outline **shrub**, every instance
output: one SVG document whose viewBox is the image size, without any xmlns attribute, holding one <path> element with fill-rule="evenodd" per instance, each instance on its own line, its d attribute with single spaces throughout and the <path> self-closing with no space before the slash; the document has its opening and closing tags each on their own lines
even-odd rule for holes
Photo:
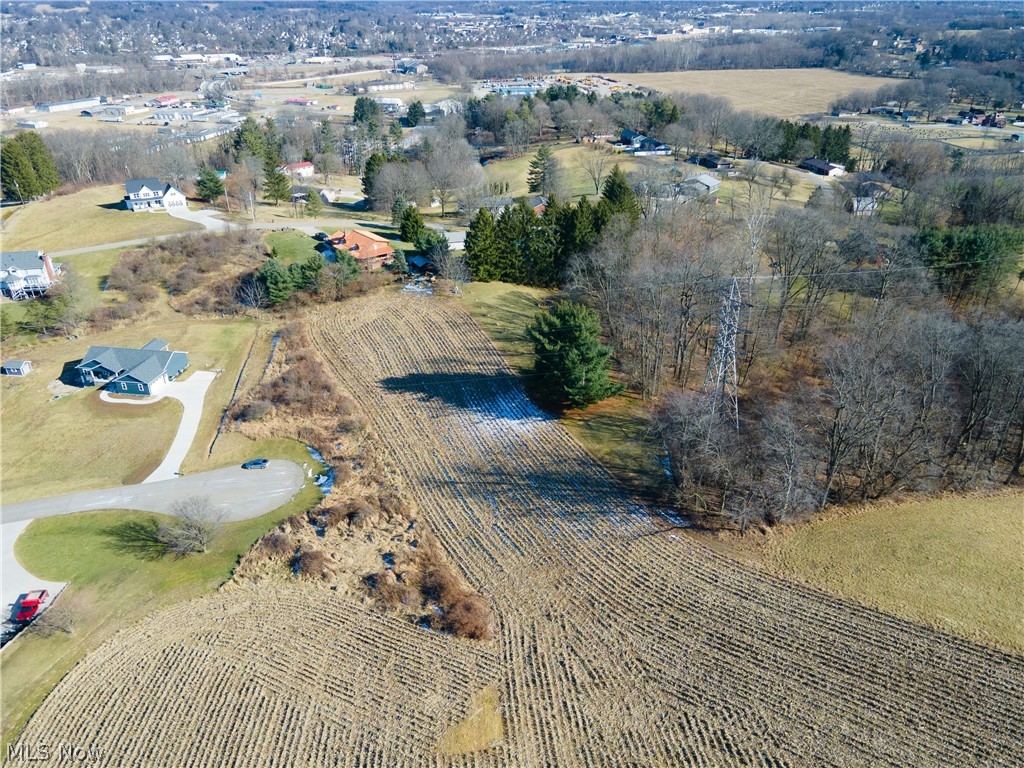
<svg viewBox="0 0 1024 768">
<path fill-rule="evenodd" d="M 449 630 L 457 636 L 472 639 L 488 640 L 494 638 L 494 621 L 492 612 L 486 601 L 478 595 L 465 593 L 445 611 L 445 617 Z"/>
<path fill-rule="evenodd" d="M 264 553 L 268 556 L 274 558 L 279 558 L 292 555 L 296 546 L 294 540 L 286 533 L 278 529 L 267 534 L 261 539 L 260 546 Z"/>
<path fill-rule="evenodd" d="M 379 512 L 375 509 L 364 499 L 354 499 L 348 503 L 347 513 L 346 517 L 350 526 L 360 530 L 370 527 L 376 522 L 379 517 Z"/>
<path fill-rule="evenodd" d="M 273 407 L 272 403 L 267 400 L 261 399 L 257 399 L 240 408 L 237 414 L 236 418 L 241 421 L 252 422 L 261 420 L 269 414 Z"/>
<path fill-rule="evenodd" d="M 311 579 L 327 579 L 331 576 L 328 564 L 328 559 L 326 553 L 322 550 L 314 549 L 300 552 L 296 560 L 295 568 L 299 576 Z"/>
</svg>

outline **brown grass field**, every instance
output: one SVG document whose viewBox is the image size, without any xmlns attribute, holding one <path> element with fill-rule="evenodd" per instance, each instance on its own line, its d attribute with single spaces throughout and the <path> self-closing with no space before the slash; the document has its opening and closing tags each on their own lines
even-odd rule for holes
<svg viewBox="0 0 1024 768">
<path fill-rule="evenodd" d="M 764 766 L 1019 766 L 1024 760 L 1020 705 L 1024 695 L 1024 658 L 983 647 L 750 569 L 695 542 L 639 504 L 554 420 L 536 408 L 483 332 L 454 301 L 392 292 L 312 313 L 313 342 L 336 380 L 366 409 L 377 439 L 448 557 L 494 608 L 500 625 L 494 642 L 466 641 L 438 634 L 329 591 L 264 584 L 230 591 L 163 611 L 125 630 L 73 668 L 32 718 L 19 742 L 74 744 L 102 755 L 97 765 L 196 766 L 306 765 L 329 766 L 631 766 Z"/>
<path fill-rule="evenodd" d="M 858 75 L 823 69 L 778 69 L 767 70 L 684 71 L 629 74 L 607 74 L 602 76 L 612 78 L 623 84 L 652 88 L 668 94 L 680 92 L 713 94 L 726 97 L 736 109 L 753 111 L 785 118 L 792 118 L 826 111 L 835 97 L 857 90 L 875 91 L 884 85 L 900 82 L 896 80 Z"/>
</svg>

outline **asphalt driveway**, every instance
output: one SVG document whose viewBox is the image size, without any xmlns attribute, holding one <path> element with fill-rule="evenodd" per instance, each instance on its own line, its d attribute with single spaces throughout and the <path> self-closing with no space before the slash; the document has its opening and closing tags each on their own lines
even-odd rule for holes
<svg viewBox="0 0 1024 768">
<path fill-rule="evenodd" d="M 236 466 L 167 480 L 82 492 L 0 506 L 0 559 L 2 563 L 0 593 L 0 611 L 6 619 L 11 607 L 21 594 L 33 589 L 48 589 L 52 596 L 66 585 L 62 583 L 47 582 L 28 573 L 17 561 L 14 555 L 14 542 L 31 520 L 79 512 L 112 509 L 128 509 L 168 514 L 177 501 L 192 496 L 208 496 L 225 523 L 261 516 L 285 504 L 301 489 L 304 481 L 304 470 L 292 461 L 272 460 L 264 470 L 244 470 Z"/>
</svg>

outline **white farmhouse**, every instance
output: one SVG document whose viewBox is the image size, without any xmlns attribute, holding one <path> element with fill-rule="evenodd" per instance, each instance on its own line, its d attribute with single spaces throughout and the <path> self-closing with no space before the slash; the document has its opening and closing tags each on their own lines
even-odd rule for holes
<svg viewBox="0 0 1024 768">
<path fill-rule="evenodd" d="M 184 193 L 169 183 L 165 184 L 154 178 L 129 180 L 125 183 L 126 193 L 124 200 L 126 208 L 131 211 L 146 210 L 158 210 L 187 209 L 187 202 Z"/>
<path fill-rule="evenodd" d="M 41 251 L 12 251 L 0 253 L 0 293 L 14 300 L 21 300 L 41 296 L 53 285 L 59 281 L 62 269 L 59 264 L 54 264 L 48 255 Z"/>
</svg>

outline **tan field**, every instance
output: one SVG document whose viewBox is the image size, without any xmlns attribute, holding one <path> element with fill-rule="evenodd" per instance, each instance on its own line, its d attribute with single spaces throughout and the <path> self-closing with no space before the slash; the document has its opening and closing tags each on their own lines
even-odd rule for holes
<svg viewBox="0 0 1024 768">
<path fill-rule="evenodd" d="M 680 71 L 674 72 L 602 75 L 624 84 L 653 88 L 666 93 L 686 92 L 711 94 L 726 97 L 737 110 L 748 110 L 788 118 L 792 118 L 827 111 L 831 101 L 838 96 L 857 90 L 874 91 L 886 84 L 895 84 L 899 80 L 856 75 L 824 69 L 781 69 L 767 70 Z"/>
<path fill-rule="evenodd" d="M 375 442 L 402 474 L 394 482 L 410 495 L 446 554 L 497 615 L 497 637 L 490 641 L 457 640 L 328 590 L 260 583 L 159 612 L 122 632 L 76 666 L 41 706 L 20 738 L 24 744 L 65 743 L 100 754 L 109 765 L 521 766 L 762 766 L 1016 766 L 1024 761 L 1018 714 L 1024 691 L 1024 660 L 785 582 L 716 554 L 659 519 L 627 493 L 563 428 L 526 398 L 521 384 L 477 325 L 451 300 L 392 292 L 312 312 L 310 337 L 336 382 L 354 396 L 370 418 Z"/>
</svg>

